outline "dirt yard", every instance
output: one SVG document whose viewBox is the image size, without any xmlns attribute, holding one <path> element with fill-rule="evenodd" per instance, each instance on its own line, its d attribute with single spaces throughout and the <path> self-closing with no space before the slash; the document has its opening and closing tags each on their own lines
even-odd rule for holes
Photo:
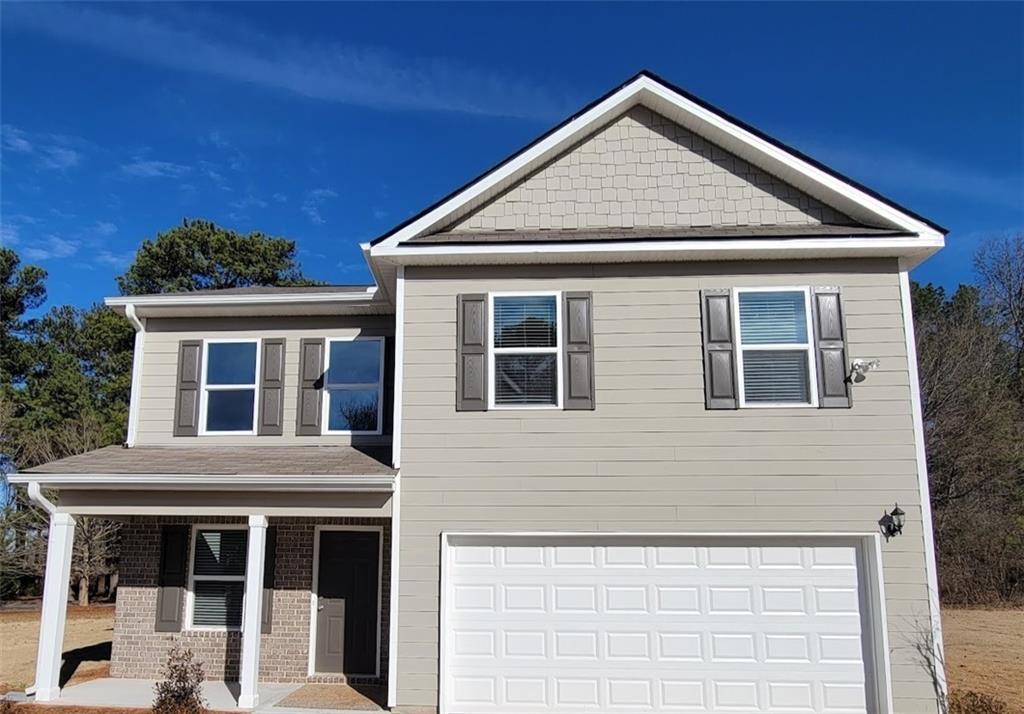
<svg viewBox="0 0 1024 714">
<path fill-rule="evenodd" d="M 961 609 L 943 609 L 943 630 L 947 664 L 947 675 L 951 688 L 970 689 L 999 698 L 1008 704 L 1015 714 L 1024 714 L 1024 610 L 997 609 L 993 610 Z"/>
<path fill-rule="evenodd" d="M 1016 714 L 1024 714 L 1024 610 L 995 610 L 945 609 L 943 615 L 948 677 L 952 688 L 973 690 L 998 697 L 1010 705 Z M 78 681 L 104 676 L 109 672 L 110 646 L 113 628 L 113 607 L 100 605 L 87 608 L 69 607 L 65 643 L 65 661 L 61 681 Z M 24 688 L 33 682 L 39 622 L 38 610 L 0 610 L 0 692 Z"/>
<path fill-rule="evenodd" d="M 113 605 L 94 605 L 85 609 L 69 605 L 65 637 L 65 658 L 61 680 L 78 682 L 108 675 L 113 628 Z M 33 683 L 39 624 L 39 611 L 34 609 L 0 610 L 0 692 L 26 688 Z"/>
</svg>

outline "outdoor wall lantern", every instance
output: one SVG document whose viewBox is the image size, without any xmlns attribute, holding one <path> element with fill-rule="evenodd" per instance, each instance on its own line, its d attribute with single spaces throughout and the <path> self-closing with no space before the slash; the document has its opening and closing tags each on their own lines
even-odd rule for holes
<svg viewBox="0 0 1024 714">
<path fill-rule="evenodd" d="M 905 513 L 896 503 L 894 509 L 890 512 L 885 514 L 879 522 L 880 530 L 887 541 L 902 533 L 903 528 L 905 521 Z"/>
</svg>

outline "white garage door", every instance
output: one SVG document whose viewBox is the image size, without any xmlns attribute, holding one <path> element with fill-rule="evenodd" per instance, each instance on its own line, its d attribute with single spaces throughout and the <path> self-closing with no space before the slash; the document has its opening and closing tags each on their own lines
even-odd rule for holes
<svg viewBox="0 0 1024 714">
<path fill-rule="evenodd" d="M 563 712 L 787 712 L 850 713 L 867 711 L 858 566 L 855 547 L 763 546 L 664 541 L 641 545 L 635 540 L 592 545 L 569 540 L 477 540 L 449 546 L 444 587 L 443 713 L 448 714 Z"/>
</svg>

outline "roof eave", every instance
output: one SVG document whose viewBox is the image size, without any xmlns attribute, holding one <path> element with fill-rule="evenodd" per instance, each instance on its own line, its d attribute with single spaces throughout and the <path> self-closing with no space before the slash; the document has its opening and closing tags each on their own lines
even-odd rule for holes
<svg viewBox="0 0 1024 714">
<path fill-rule="evenodd" d="M 132 305 L 139 317 L 170 317 L 225 313 L 223 314 L 261 316 L 269 314 L 330 314 L 337 311 L 357 313 L 364 312 L 386 312 L 391 306 L 384 292 L 379 290 L 376 285 L 359 292 L 344 293 L 328 292 L 319 293 L 241 294 L 190 293 L 171 293 L 160 295 L 106 297 L 103 304 L 122 314 Z"/>
<path fill-rule="evenodd" d="M 946 242 L 943 236 L 931 236 L 794 238 L 790 239 L 735 239 L 618 241 L 472 245 L 460 244 L 451 245 L 417 244 L 377 249 L 377 258 L 399 265 L 532 264 L 555 263 L 600 263 L 734 260 L 830 259 L 837 258 L 897 258 L 909 267 L 915 266 L 942 248 Z"/>
<path fill-rule="evenodd" d="M 329 474 L 305 476 L 269 474 L 175 474 L 101 473 L 66 474 L 22 472 L 9 477 L 10 483 L 21 484 L 36 483 L 44 487 L 59 490 L 140 490 L 235 491 L 344 492 L 366 492 L 389 493 L 394 490 L 395 475 L 386 474 L 368 475 Z"/>
</svg>

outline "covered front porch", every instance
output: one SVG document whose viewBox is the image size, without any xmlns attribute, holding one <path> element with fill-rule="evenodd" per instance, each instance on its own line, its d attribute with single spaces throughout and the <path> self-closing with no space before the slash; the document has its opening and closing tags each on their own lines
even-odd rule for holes
<svg viewBox="0 0 1024 714">
<path fill-rule="evenodd" d="M 367 687 L 383 692 L 351 710 L 365 712 L 367 704 L 387 703 L 390 634 L 393 615 L 390 592 L 392 553 L 391 520 L 395 473 L 378 461 L 377 473 L 337 474 L 244 474 L 94 473 L 25 473 L 18 476 L 34 500 L 51 513 L 35 684 L 29 691 L 38 702 L 114 706 L 149 706 L 172 645 L 188 649 L 204 666 L 210 709 L 264 709 L 302 693 L 306 683 L 352 685 L 322 692 L 330 700 Z M 60 672 L 76 519 L 87 515 L 122 521 L 122 547 L 111 662 L 111 677 L 60 689 Z M 263 456 L 260 449 L 250 449 L 249 464 Z"/>
</svg>

